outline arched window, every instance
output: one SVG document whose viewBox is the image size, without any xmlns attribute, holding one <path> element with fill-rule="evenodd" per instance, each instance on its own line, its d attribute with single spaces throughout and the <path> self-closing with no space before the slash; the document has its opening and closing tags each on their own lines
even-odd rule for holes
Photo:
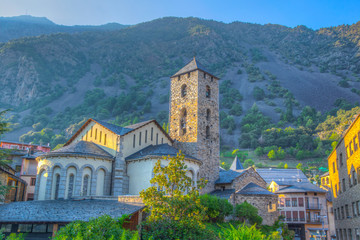
<svg viewBox="0 0 360 240">
<path fill-rule="evenodd" d="M 60 177 L 60 175 L 58 174 L 56 175 L 55 190 L 55 195 L 54 197 L 56 201 L 58 199 L 59 191 Z"/>
<path fill-rule="evenodd" d="M 89 175 L 85 175 L 83 181 L 83 188 L 82 190 L 83 196 L 88 196 L 89 182 Z"/>
<path fill-rule="evenodd" d="M 211 94 L 211 91 L 209 86 L 207 84 L 206 89 L 206 98 L 210 98 Z"/>
<path fill-rule="evenodd" d="M 56 166 L 53 170 L 53 176 L 51 192 L 51 199 L 54 200 L 58 199 L 60 179 L 61 170 L 60 167 Z"/>
<path fill-rule="evenodd" d="M 151 141 L 153 141 L 153 126 L 151 129 Z"/>
<path fill-rule="evenodd" d="M 136 136 L 134 133 L 133 138 L 133 148 L 135 148 Z"/>
<path fill-rule="evenodd" d="M 188 74 L 188 78 L 190 78 L 190 71 Z"/>
<path fill-rule="evenodd" d="M 139 146 L 141 146 L 141 142 L 142 134 L 140 131 L 139 136 Z"/>
<path fill-rule="evenodd" d="M 156 133 L 156 145 L 158 145 L 158 133 Z"/>
<path fill-rule="evenodd" d="M 206 126 L 206 139 L 209 139 L 210 137 L 210 130 L 209 126 Z"/>
<path fill-rule="evenodd" d="M 74 174 L 70 174 L 69 178 L 68 189 L 68 198 L 71 198 L 73 196 L 74 188 L 74 179 L 75 181 L 74 176 Z"/>
<path fill-rule="evenodd" d="M 182 135 L 186 134 L 186 129 L 187 117 L 187 113 L 186 109 L 184 109 L 181 111 L 180 122 L 180 135 Z"/>
<path fill-rule="evenodd" d="M 209 121 L 210 119 L 211 112 L 210 109 L 207 109 L 206 112 L 206 120 Z"/>
<path fill-rule="evenodd" d="M 185 97 L 187 93 L 187 86 L 185 83 L 183 86 L 182 84 L 181 91 L 181 97 Z"/>
<path fill-rule="evenodd" d="M 145 134 L 145 143 L 147 143 L 147 133 L 148 131 L 146 129 Z"/>
</svg>

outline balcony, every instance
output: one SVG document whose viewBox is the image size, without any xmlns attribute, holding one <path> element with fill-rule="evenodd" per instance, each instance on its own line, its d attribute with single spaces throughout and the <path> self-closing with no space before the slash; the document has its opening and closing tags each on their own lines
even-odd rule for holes
<svg viewBox="0 0 360 240">
<path fill-rule="evenodd" d="M 285 218 L 285 220 L 287 223 L 292 222 L 296 223 L 301 222 L 305 222 L 305 218 Z"/>
<path fill-rule="evenodd" d="M 306 222 L 309 224 L 322 224 L 321 219 L 317 218 L 309 218 L 311 219 L 307 219 Z"/>
<path fill-rule="evenodd" d="M 306 209 L 311 210 L 321 210 L 322 206 L 321 204 L 306 204 L 305 207 L 306 205 Z"/>
</svg>

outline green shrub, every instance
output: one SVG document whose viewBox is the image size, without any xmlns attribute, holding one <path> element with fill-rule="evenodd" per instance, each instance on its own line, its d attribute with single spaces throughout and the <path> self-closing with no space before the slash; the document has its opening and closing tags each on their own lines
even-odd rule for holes
<svg viewBox="0 0 360 240">
<path fill-rule="evenodd" d="M 150 239 L 155 240 L 159 239 L 174 240 L 179 240 L 177 239 L 186 240 L 193 240 L 204 239 L 213 240 L 217 239 L 216 235 L 211 231 L 196 224 L 191 224 L 187 221 L 183 221 L 159 220 L 161 221 L 150 222 L 146 222 L 142 223 L 142 235 L 141 239 L 148 240 Z"/>
<path fill-rule="evenodd" d="M 256 228 L 255 225 L 249 227 L 244 224 L 243 225 L 239 225 L 237 229 L 230 225 L 230 228 L 223 228 L 219 235 L 220 240 L 251 240 L 275 240 L 280 239 L 279 235 L 275 233 L 274 235 L 268 237 L 261 232 L 261 230 Z"/>
<path fill-rule="evenodd" d="M 138 236 L 137 232 L 133 232 L 128 230 L 123 229 L 123 225 L 125 221 L 129 216 L 124 214 L 121 218 L 114 219 L 107 215 L 105 215 L 100 217 L 91 219 L 89 222 L 79 221 L 75 221 L 70 223 L 63 228 L 58 231 L 53 239 L 55 240 L 74 239 L 90 239 L 105 240 L 110 239 L 133 240 L 137 240 Z"/>
<path fill-rule="evenodd" d="M 251 224 L 256 224 L 260 225 L 262 223 L 263 219 L 258 214 L 258 209 L 245 201 L 245 202 L 236 205 L 235 210 L 235 216 L 236 216 L 242 221 L 248 220 L 250 223 Z"/>
<path fill-rule="evenodd" d="M 247 168 L 254 165 L 254 161 L 251 159 L 246 159 L 244 162 L 244 168 Z"/>
<path fill-rule="evenodd" d="M 229 203 L 227 199 L 218 198 L 218 197 L 206 194 L 200 196 L 200 203 L 207 208 L 206 213 L 210 221 L 215 222 L 224 221 L 224 218 L 229 215 L 233 212 L 233 208 L 232 204 Z"/>
<path fill-rule="evenodd" d="M 265 98 L 265 94 L 264 90 L 259 87 L 256 86 L 253 91 L 253 95 L 256 101 L 257 100 L 263 100 Z"/>
<path fill-rule="evenodd" d="M 260 147 L 257 147 L 254 152 L 256 152 L 254 153 L 258 156 L 260 156 L 264 155 L 264 148 Z"/>
<path fill-rule="evenodd" d="M 229 112 L 229 114 L 236 116 L 240 116 L 242 114 L 243 110 L 241 105 L 239 104 L 233 104 Z"/>
</svg>

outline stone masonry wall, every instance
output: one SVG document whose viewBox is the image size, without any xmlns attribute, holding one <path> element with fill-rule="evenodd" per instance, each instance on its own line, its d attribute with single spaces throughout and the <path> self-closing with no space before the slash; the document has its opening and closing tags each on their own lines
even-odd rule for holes
<svg viewBox="0 0 360 240">
<path fill-rule="evenodd" d="M 235 199 L 231 199 L 230 202 L 234 202 L 236 204 L 234 205 L 242 203 L 246 201 L 255 207 L 259 210 L 258 213 L 263 219 L 263 220 L 262 224 L 269 225 L 273 225 L 276 220 L 277 220 L 279 216 L 279 212 L 278 212 L 276 207 L 278 199 L 277 195 L 244 195 L 236 194 L 234 195 Z"/>
<path fill-rule="evenodd" d="M 232 186 L 232 188 L 236 190 L 236 191 L 240 190 L 251 182 L 256 184 L 264 188 L 266 188 L 266 183 L 261 177 L 253 168 L 249 168 L 248 170 L 239 177 L 233 181 Z"/>
</svg>

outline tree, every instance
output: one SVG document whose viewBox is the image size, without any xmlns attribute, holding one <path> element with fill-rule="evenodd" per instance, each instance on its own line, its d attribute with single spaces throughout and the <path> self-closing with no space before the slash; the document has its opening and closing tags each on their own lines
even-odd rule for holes
<svg viewBox="0 0 360 240">
<path fill-rule="evenodd" d="M 207 194 L 205 194 L 200 196 L 200 198 L 201 204 L 207 208 L 206 213 L 210 221 L 215 222 L 224 221 L 224 218 L 229 215 L 233 213 L 233 207 L 231 203 L 226 199 L 221 198 Z"/>
<path fill-rule="evenodd" d="M 137 232 L 130 231 L 123 228 L 123 225 L 130 215 L 124 215 L 120 218 L 114 219 L 107 215 L 102 216 L 97 218 L 90 219 L 90 222 L 79 221 L 75 221 L 68 224 L 63 228 L 58 231 L 53 239 L 55 240 L 74 239 L 92 239 L 103 240 L 108 239 L 131 240 L 137 240 L 138 236 Z"/>
<path fill-rule="evenodd" d="M 6 132 L 9 131 L 9 124 L 5 119 L 5 115 L 7 112 L 7 110 L 0 112 L 0 136 Z M 7 159 L 8 153 L 9 155 L 9 150 L 4 149 L 0 149 L 0 167 L 5 166 L 11 162 L 11 161 Z M 0 182 L 0 202 L 3 201 L 5 196 L 8 192 L 9 191 L 9 187 L 6 185 L 2 185 L 1 180 Z"/>
<path fill-rule="evenodd" d="M 276 154 L 274 150 L 270 150 L 272 151 L 269 151 L 268 156 L 269 159 L 271 160 L 275 160 L 276 158 Z"/>
<path fill-rule="evenodd" d="M 250 223 L 251 224 L 255 224 L 259 225 L 261 224 L 263 220 L 258 214 L 258 209 L 250 204 L 246 201 L 244 202 L 236 205 L 235 210 L 235 215 L 242 221 L 248 220 Z"/>
<path fill-rule="evenodd" d="M 288 169 L 288 164 L 286 163 L 285 162 L 284 169 Z"/>
<path fill-rule="evenodd" d="M 149 222 L 162 220 L 169 221 L 188 222 L 188 223 L 202 226 L 202 223 L 206 218 L 205 214 L 206 208 L 200 204 L 199 191 L 205 186 L 206 182 L 203 180 L 199 180 L 196 188 L 195 184 L 190 177 L 186 176 L 187 170 L 187 166 L 185 165 L 184 156 L 180 151 L 175 157 L 164 157 L 164 159 L 168 161 L 168 166 L 162 166 L 160 160 L 157 161 L 154 168 L 154 176 L 150 182 L 153 185 L 147 189 L 140 192 L 140 196 L 148 210 L 151 210 L 151 214 L 149 217 Z"/>
</svg>

